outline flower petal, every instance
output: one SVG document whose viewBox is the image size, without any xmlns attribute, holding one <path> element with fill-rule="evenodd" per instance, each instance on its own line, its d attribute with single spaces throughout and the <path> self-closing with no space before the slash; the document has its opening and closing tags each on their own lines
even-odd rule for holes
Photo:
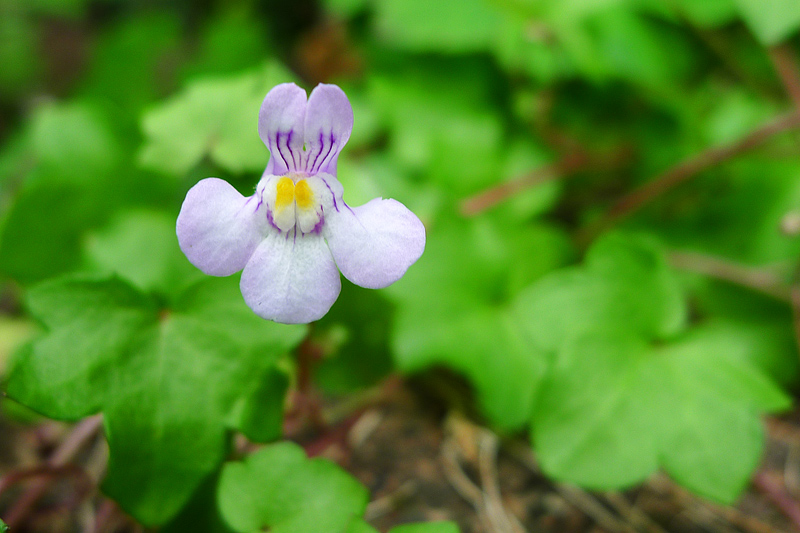
<svg viewBox="0 0 800 533">
<path fill-rule="evenodd" d="M 339 200 L 339 210 L 332 214 L 326 213 L 326 220 L 323 232 L 337 265 L 346 278 L 356 284 L 366 288 L 383 288 L 397 281 L 421 255 L 425 246 L 425 228 L 421 221 L 401 203 L 391 199 L 376 198 L 361 207 L 351 208 Z"/>
<path fill-rule="evenodd" d="M 213 178 L 208 178 L 199 182 L 188 191 L 177 220 L 176 231 L 181 249 L 192 264 L 207 274 L 218 276 L 230 275 L 242 269 L 262 239 L 265 231 L 265 223 L 257 214 L 260 204 L 255 196 L 246 198 L 224 180 Z"/>
<path fill-rule="evenodd" d="M 344 92 L 337 85 L 323 84 L 318 84 L 311 93 L 307 104 L 304 125 L 304 136 L 306 152 L 305 171 L 311 175 L 324 172 L 335 176 L 338 155 L 349 139 L 353 125 L 353 113 L 352 108 Z"/>
<path fill-rule="evenodd" d="M 263 318 L 287 324 L 312 322 L 325 315 L 337 298 L 341 288 L 339 273 L 323 238 L 313 234 L 302 236 L 293 231 L 286 234 L 270 234 L 258 247 L 244 269 L 240 282 L 240 286 L 245 302 L 255 313 Z"/>
<path fill-rule="evenodd" d="M 293 83 L 285 83 L 276 86 L 268 92 L 260 108 L 258 127 L 259 135 L 270 151 L 270 157 L 265 174 L 282 175 L 288 172 L 302 170 L 303 162 L 304 123 L 306 114 L 306 92 Z"/>
</svg>

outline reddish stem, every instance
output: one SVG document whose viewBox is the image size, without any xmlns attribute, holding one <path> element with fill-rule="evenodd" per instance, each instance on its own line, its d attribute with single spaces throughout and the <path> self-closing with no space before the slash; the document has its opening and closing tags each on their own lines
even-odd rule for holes
<svg viewBox="0 0 800 533">
<path fill-rule="evenodd" d="M 574 153 L 566 156 L 558 162 L 546 165 L 513 180 L 496 185 L 482 192 L 463 200 L 461 204 L 461 212 L 466 216 L 474 216 L 527 189 L 548 181 L 568 176 L 585 167 L 589 160 L 583 153 Z"/>
<path fill-rule="evenodd" d="M 42 468 L 46 470 L 62 468 L 89 442 L 95 437 L 102 424 L 102 418 L 100 414 L 83 420 L 76 425 L 73 430 L 55 451 Z M 44 495 L 48 488 L 50 479 L 43 479 L 34 483 L 14 504 L 7 512 L 5 522 L 12 528 L 20 524 L 29 514 L 38 500 Z"/>
<path fill-rule="evenodd" d="M 593 238 L 639 210 L 654 199 L 673 188 L 689 180 L 702 171 L 756 148 L 778 134 L 800 127 L 800 112 L 793 111 L 770 121 L 734 143 L 706 150 L 686 159 L 619 199 L 604 217 L 583 232 L 581 242 L 590 242 Z"/>
<path fill-rule="evenodd" d="M 792 49 L 787 44 L 779 44 L 769 47 L 767 51 L 770 59 L 796 109 L 800 110 L 800 71 L 796 57 Z"/>
<path fill-rule="evenodd" d="M 774 479 L 764 470 L 757 472 L 753 479 L 754 485 L 770 499 L 793 524 L 796 529 L 800 530 L 800 505 L 784 488 L 781 483 L 776 483 Z"/>
</svg>

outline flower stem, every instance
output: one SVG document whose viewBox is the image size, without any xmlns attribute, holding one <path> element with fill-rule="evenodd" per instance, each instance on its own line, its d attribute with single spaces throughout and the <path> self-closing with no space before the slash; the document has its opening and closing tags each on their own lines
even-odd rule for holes
<svg viewBox="0 0 800 533">
<path fill-rule="evenodd" d="M 792 111 L 776 118 L 756 129 L 744 137 L 730 144 L 708 149 L 686 159 L 657 176 L 643 185 L 620 198 L 603 217 L 583 230 L 578 240 L 584 244 L 588 244 L 597 236 L 633 214 L 664 193 L 689 180 L 705 170 L 756 148 L 777 135 L 800 127 L 800 112 Z"/>
</svg>

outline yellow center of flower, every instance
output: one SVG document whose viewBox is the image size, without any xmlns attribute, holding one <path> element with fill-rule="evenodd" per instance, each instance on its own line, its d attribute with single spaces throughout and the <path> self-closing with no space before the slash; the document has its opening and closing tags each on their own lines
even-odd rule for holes
<svg viewBox="0 0 800 533">
<path fill-rule="evenodd" d="M 277 184 L 277 194 L 275 204 L 277 210 L 280 211 L 289 205 L 294 201 L 295 189 L 295 185 L 292 179 L 288 177 L 282 177 Z"/>
<path fill-rule="evenodd" d="M 298 207 L 304 210 L 311 209 L 314 205 L 314 198 L 313 193 L 310 188 L 307 181 L 304 179 L 296 182 L 294 193 L 296 202 Z"/>
<path fill-rule="evenodd" d="M 284 208 L 288 206 L 294 201 L 300 209 L 307 210 L 314 207 L 314 195 L 306 180 L 302 179 L 295 184 L 290 177 L 282 177 L 278 182 L 276 187 L 277 191 L 275 203 L 276 210 L 280 211 Z"/>
<path fill-rule="evenodd" d="M 297 175 L 289 175 L 278 178 L 275 188 L 273 222 L 281 231 L 289 231 L 296 224 L 302 232 L 306 233 L 313 230 L 321 220 L 321 212 L 312 187 L 307 179 L 303 178 L 295 182 Z"/>
</svg>

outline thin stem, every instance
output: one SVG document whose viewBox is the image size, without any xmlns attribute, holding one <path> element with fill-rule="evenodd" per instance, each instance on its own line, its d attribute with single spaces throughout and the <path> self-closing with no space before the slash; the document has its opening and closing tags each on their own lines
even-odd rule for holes
<svg viewBox="0 0 800 533">
<path fill-rule="evenodd" d="M 775 482 L 769 474 L 764 471 L 759 471 L 753 479 L 754 485 L 769 498 L 794 525 L 798 529 L 800 529 L 800 505 L 784 488 L 781 484 Z"/>
<path fill-rule="evenodd" d="M 669 261 L 675 268 L 695 272 L 744 287 L 788 303 L 791 301 L 791 290 L 789 286 L 781 281 L 776 275 L 766 270 L 744 266 L 713 256 L 692 252 L 676 252 L 669 253 Z"/>
<path fill-rule="evenodd" d="M 546 182 L 571 175 L 587 165 L 588 159 L 583 153 L 571 154 L 556 162 L 536 169 L 513 180 L 499 184 L 463 200 L 461 204 L 461 212 L 466 216 L 474 216 L 527 189 Z"/>
<path fill-rule="evenodd" d="M 631 215 L 664 193 L 685 182 L 705 170 L 758 147 L 776 135 L 800 127 L 800 112 L 794 111 L 775 118 L 734 143 L 706 150 L 688 158 L 655 177 L 643 185 L 627 194 L 617 201 L 605 216 L 585 230 L 580 240 L 586 244 L 598 235 Z"/>
<path fill-rule="evenodd" d="M 772 46 L 767 49 L 768 55 L 772 63 L 796 109 L 800 110 L 800 72 L 797 59 L 793 51 L 786 43 Z"/>
<path fill-rule="evenodd" d="M 96 436 L 102 425 L 102 415 L 97 415 L 87 418 L 78 423 L 73 430 L 46 462 L 46 466 L 52 468 L 58 468 L 62 467 L 72 460 L 82 448 L 88 444 Z M 49 483 L 48 478 L 36 482 L 21 496 L 7 512 L 5 522 L 12 528 L 18 526 L 28 515 L 36 503 L 48 489 Z"/>
<path fill-rule="evenodd" d="M 528 189 L 549 181 L 566 178 L 588 168 L 609 169 L 617 167 L 630 158 L 631 150 L 627 147 L 619 148 L 610 154 L 596 155 L 587 154 L 583 149 L 573 147 L 571 152 L 558 161 L 538 168 L 510 181 L 501 183 L 468 198 L 464 199 L 461 203 L 461 213 L 466 216 L 475 216 L 514 196 Z M 569 141 L 558 141 L 566 145 Z"/>
</svg>

